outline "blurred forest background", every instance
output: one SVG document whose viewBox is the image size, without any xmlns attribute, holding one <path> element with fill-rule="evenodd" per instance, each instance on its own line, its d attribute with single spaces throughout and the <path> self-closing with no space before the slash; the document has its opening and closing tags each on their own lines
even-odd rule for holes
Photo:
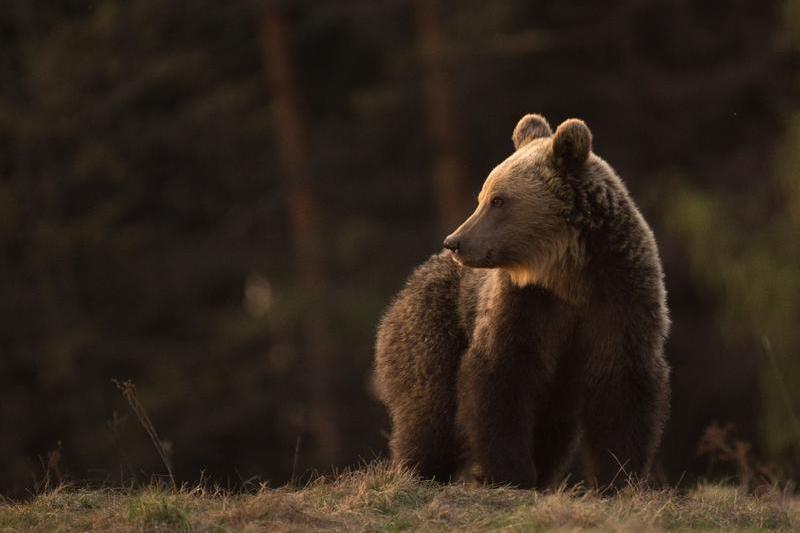
<svg viewBox="0 0 800 533">
<path fill-rule="evenodd" d="M 664 259 L 674 328 L 667 347 L 674 383 L 672 415 L 660 455 L 660 470 L 668 480 L 732 473 L 696 451 L 705 429 L 716 421 L 743 443 L 733 450 L 785 479 L 800 475 L 800 66 L 800 0 L 461 1 L 387 0 L 302 1 L 0 0 L 0 494 L 23 495 L 47 475 L 75 479 L 126 480 L 163 472 L 157 453 L 110 379 L 131 379 L 170 453 L 179 482 L 205 476 L 233 486 L 252 478 L 284 483 L 295 469 L 327 471 L 385 455 L 388 421 L 369 391 L 374 331 L 382 310 L 414 266 L 439 249 L 442 238 L 467 214 L 487 172 L 511 152 L 510 131 L 525 112 L 542 112 L 554 126 L 573 115 L 587 120 L 595 135 L 595 150 L 620 172 L 656 233 Z"/>
</svg>

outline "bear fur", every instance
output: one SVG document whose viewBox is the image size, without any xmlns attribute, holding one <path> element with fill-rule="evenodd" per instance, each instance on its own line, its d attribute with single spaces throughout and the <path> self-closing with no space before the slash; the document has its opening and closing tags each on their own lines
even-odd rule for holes
<svg viewBox="0 0 800 533">
<path fill-rule="evenodd" d="M 586 479 L 593 485 L 618 484 L 647 476 L 669 411 L 669 369 L 662 352 L 669 326 L 662 267 L 654 237 L 619 177 L 606 162 L 592 152 L 592 135 L 584 122 L 570 118 L 553 132 L 544 117 L 532 114 L 521 118 L 512 135 L 516 151 L 490 173 L 479 195 L 476 211 L 443 243 L 449 249 L 432 257 L 415 271 L 389 307 L 378 329 L 374 380 L 378 396 L 390 413 L 392 428 L 390 446 L 393 461 L 413 467 L 422 477 L 448 481 L 464 474 L 486 483 L 545 488 L 561 482 L 580 444 L 583 452 Z"/>
</svg>

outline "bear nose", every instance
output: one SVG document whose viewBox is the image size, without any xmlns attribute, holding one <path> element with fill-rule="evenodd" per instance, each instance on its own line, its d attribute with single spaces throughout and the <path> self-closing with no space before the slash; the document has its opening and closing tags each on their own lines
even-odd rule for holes
<svg viewBox="0 0 800 533">
<path fill-rule="evenodd" d="M 443 243 L 444 248 L 448 249 L 454 252 L 458 252 L 459 246 L 459 240 L 455 238 L 451 235 L 446 238 Z"/>
</svg>

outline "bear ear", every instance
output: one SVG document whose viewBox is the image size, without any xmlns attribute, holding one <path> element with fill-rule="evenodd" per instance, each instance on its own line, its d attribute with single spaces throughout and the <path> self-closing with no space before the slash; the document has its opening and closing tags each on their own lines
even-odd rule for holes
<svg viewBox="0 0 800 533">
<path fill-rule="evenodd" d="M 556 166 L 563 169 L 573 171 L 579 169 L 586 161 L 592 149 L 592 135 L 588 127 L 582 120 L 576 119 L 568 119 L 561 124 L 557 129 L 553 139 L 553 155 Z"/>
<path fill-rule="evenodd" d="M 512 138 L 516 151 L 536 138 L 548 137 L 552 135 L 552 131 L 550 126 L 546 119 L 540 115 L 536 114 L 527 114 L 519 120 L 512 134 Z"/>
</svg>

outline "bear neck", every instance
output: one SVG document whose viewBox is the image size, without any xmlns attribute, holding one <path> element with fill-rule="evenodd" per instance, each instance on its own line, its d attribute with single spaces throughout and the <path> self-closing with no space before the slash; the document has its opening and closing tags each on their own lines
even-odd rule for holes
<svg viewBox="0 0 800 533">
<path fill-rule="evenodd" d="M 578 236 L 571 236 L 558 245 L 549 256 L 542 258 L 538 261 L 523 265 L 517 265 L 501 268 L 507 275 L 510 285 L 515 288 L 522 288 L 533 285 L 543 288 L 553 293 L 563 300 L 577 305 L 585 302 L 587 295 L 586 278 L 583 274 L 583 269 L 585 262 L 585 248 Z"/>
</svg>

